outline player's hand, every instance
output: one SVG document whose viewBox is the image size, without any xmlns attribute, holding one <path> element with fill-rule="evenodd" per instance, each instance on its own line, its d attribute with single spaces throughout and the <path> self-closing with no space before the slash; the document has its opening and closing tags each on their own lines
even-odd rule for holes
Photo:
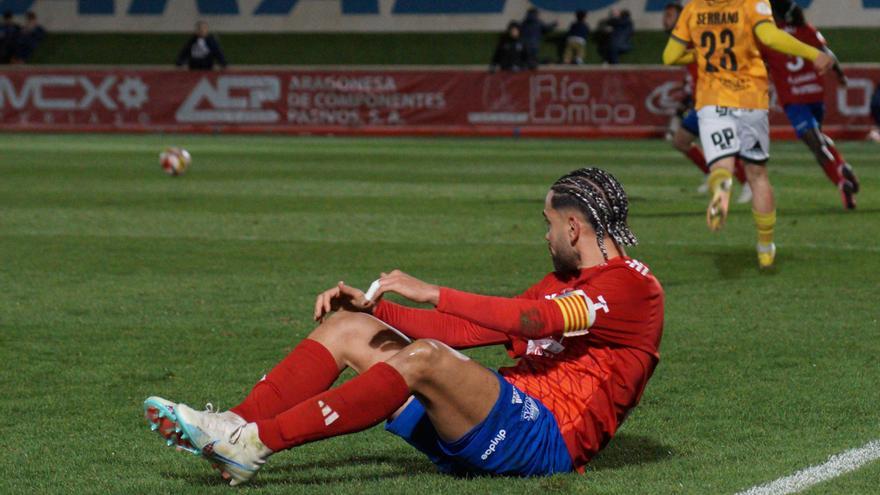
<svg viewBox="0 0 880 495">
<path fill-rule="evenodd" d="M 835 62 L 834 58 L 823 52 L 819 52 L 818 56 L 813 62 L 815 68 L 817 72 L 821 75 L 825 74 L 834 66 Z"/>
<path fill-rule="evenodd" d="M 838 82 L 841 87 L 847 87 L 848 85 L 848 79 L 845 74 L 842 70 L 841 70 L 837 72 L 837 76 Z"/>
<path fill-rule="evenodd" d="M 347 285 L 341 281 L 336 286 L 325 291 L 318 295 L 315 303 L 314 316 L 314 321 L 322 321 L 325 316 L 332 311 L 336 311 L 340 309 L 344 309 L 350 311 L 371 312 L 376 303 L 366 300 L 363 291 Z"/>
<path fill-rule="evenodd" d="M 415 302 L 426 303 L 437 305 L 439 301 L 439 296 L 440 290 L 438 286 L 424 282 L 399 270 L 394 270 L 389 273 L 382 273 L 379 281 L 380 287 L 373 299 L 375 301 L 383 294 L 389 292 L 394 292 L 406 298 Z"/>
</svg>

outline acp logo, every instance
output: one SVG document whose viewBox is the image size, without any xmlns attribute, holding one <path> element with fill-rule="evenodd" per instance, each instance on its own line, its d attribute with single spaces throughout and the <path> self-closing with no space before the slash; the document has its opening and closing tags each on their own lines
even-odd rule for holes
<svg viewBox="0 0 880 495">
<path fill-rule="evenodd" d="M 279 102 L 281 85 L 278 76 L 219 76 L 214 84 L 207 78 L 202 78 L 198 84 L 179 108 L 175 116 L 177 121 L 183 123 L 277 123 L 280 119 L 280 114 L 275 110 L 263 107 L 264 105 Z M 234 96 L 233 92 L 237 94 L 242 96 Z"/>
</svg>

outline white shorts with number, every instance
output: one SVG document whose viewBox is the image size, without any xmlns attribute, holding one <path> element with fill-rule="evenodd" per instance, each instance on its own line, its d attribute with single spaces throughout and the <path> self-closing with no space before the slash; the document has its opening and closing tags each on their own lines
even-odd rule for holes
<svg viewBox="0 0 880 495">
<path fill-rule="evenodd" d="M 757 163 L 765 163 L 769 158 L 769 126 L 768 111 L 764 110 L 742 109 L 713 106 L 705 106 L 698 111 L 700 139 L 707 162 L 710 166 L 715 162 L 723 158 L 737 155 L 750 162 Z"/>
</svg>

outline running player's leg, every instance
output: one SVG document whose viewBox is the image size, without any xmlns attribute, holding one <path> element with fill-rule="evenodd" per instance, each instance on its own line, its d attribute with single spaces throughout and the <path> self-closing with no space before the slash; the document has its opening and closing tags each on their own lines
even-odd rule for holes
<svg viewBox="0 0 880 495">
<path fill-rule="evenodd" d="M 674 147 L 686 155 L 704 174 L 707 177 L 703 184 L 696 191 L 702 194 L 709 192 L 708 176 L 709 172 L 705 157 L 700 147 L 692 142 L 699 136 L 699 126 L 697 112 L 692 109 L 685 116 L 673 137 L 673 143 Z M 746 179 L 744 167 L 741 161 L 737 158 L 734 168 L 734 176 L 743 187 L 740 195 L 736 201 L 741 204 L 751 202 L 751 190 Z"/>
<path fill-rule="evenodd" d="M 674 147 L 685 155 L 707 176 L 710 172 L 705 157 L 701 148 L 693 142 L 699 137 L 699 122 L 697 112 L 692 109 L 687 112 L 673 136 L 672 142 Z M 734 170 L 734 175 L 739 183 L 746 185 L 747 183 L 743 164 L 737 159 Z M 744 189 L 743 197 L 748 197 L 748 201 L 752 196 Z M 705 184 L 706 189 L 697 191 L 703 193 L 708 192 L 708 183 Z"/>
<path fill-rule="evenodd" d="M 708 163 L 710 167 L 709 182 L 710 192 L 712 198 L 707 209 L 707 223 L 710 230 L 716 231 L 721 229 L 727 216 L 736 160 L 736 156 L 740 153 L 740 143 L 737 122 L 733 109 L 722 107 L 708 106 L 702 108 L 698 111 L 701 143 Z"/>
<path fill-rule="evenodd" d="M 747 162 L 745 167 L 749 183 L 752 189 L 753 216 L 757 230 L 757 236 L 758 240 L 756 249 L 760 268 L 764 269 L 772 267 L 775 260 L 774 232 L 776 221 L 775 199 L 767 171 L 766 164 L 753 164 Z"/>
<path fill-rule="evenodd" d="M 806 131 L 801 137 L 813 154 L 828 178 L 840 191 L 842 203 L 846 209 L 855 209 L 856 205 L 855 195 L 859 190 L 859 183 L 852 168 L 843 158 L 837 150 L 832 141 L 817 128 L 813 128 Z"/>
<path fill-rule="evenodd" d="M 785 112 L 798 138 L 803 141 L 812 153 L 830 181 L 836 186 L 840 183 L 841 179 L 835 157 L 828 147 L 826 139 L 820 128 L 820 121 L 816 117 L 810 105 L 804 104 L 790 104 L 785 106 Z"/>
<path fill-rule="evenodd" d="M 824 116 L 824 102 L 809 104 L 796 104 L 786 105 L 785 111 L 799 139 L 803 141 L 813 154 L 817 162 L 827 177 L 839 190 L 845 208 L 854 209 L 856 205 L 854 195 L 859 191 L 859 183 L 851 167 L 845 160 L 837 149 L 832 140 L 822 132 L 821 126 Z"/>
<path fill-rule="evenodd" d="M 812 153 L 828 179 L 837 187 L 842 179 L 838 169 L 839 168 L 833 155 L 827 146 L 825 137 L 818 127 L 814 127 L 805 130 L 797 136 L 803 141 Z"/>
<path fill-rule="evenodd" d="M 758 241 L 756 249 L 760 268 L 765 269 L 772 267 L 775 260 L 774 232 L 776 221 L 775 199 L 766 166 L 769 159 L 769 127 L 768 112 L 760 110 L 750 110 L 741 112 L 740 125 L 740 133 L 742 149 L 740 156 L 746 164 L 746 174 L 753 193 L 752 203 L 753 207 L 753 217 L 756 225 Z"/>
<path fill-rule="evenodd" d="M 880 84 L 878 84 L 876 89 L 875 89 L 871 99 L 870 106 L 871 114 L 874 121 L 874 125 L 867 136 L 868 140 L 876 143 L 880 143 Z"/>
<path fill-rule="evenodd" d="M 818 102 L 808 106 L 819 125 L 821 135 L 823 139 L 827 151 L 833 156 L 837 171 L 842 179 L 836 184 L 841 192 L 842 199 L 846 209 L 854 209 L 856 205 L 854 195 L 859 192 L 860 185 L 852 167 L 843 157 L 837 148 L 833 140 L 821 131 L 821 127 L 823 123 L 825 114 L 825 106 L 823 102 Z"/>
<path fill-rule="evenodd" d="M 699 168 L 704 175 L 709 175 L 709 169 L 702 151 L 694 142 L 699 134 L 698 119 L 695 110 L 690 110 L 682 120 L 681 124 L 673 135 L 672 143 L 674 148 L 682 153 Z"/>
<path fill-rule="evenodd" d="M 740 184 L 742 186 L 740 194 L 737 199 L 737 204 L 743 204 L 750 203 L 752 199 L 752 194 L 751 187 L 747 180 L 744 162 L 737 156 L 734 167 L 734 176 Z"/>
</svg>

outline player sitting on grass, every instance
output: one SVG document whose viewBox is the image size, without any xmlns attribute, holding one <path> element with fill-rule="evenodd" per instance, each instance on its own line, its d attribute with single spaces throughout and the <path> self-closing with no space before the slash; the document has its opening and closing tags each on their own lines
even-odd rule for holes
<svg viewBox="0 0 880 495">
<path fill-rule="evenodd" d="M 443 472 L 531 476 L 578 471 L 608 443 L 632 408 L 636 406 L 659 359 L 658 349 L 663 327 L 663 289 L 644 264 L 626 256 L 623 246 L 637 243 L 627 224 L 628 200 L 616 178 L 594 167 L 564 175 L 552 186 L 545 199 L 546 237 L 555 270 L 516 298 L 483 296 L 429 284 L 398 271 L 382 275 L 377 297 L 392 292 L 416 302 L 432 304 L 436 309 L 413 309 L 379 299 L 375 304 L 365 298 L 365 293 L 341 283 L 317 296 L 314 317 L 323 322 L 254 387 L 242 403 L 226 412 L 201 411 L 154 396 L 144 403 L 147 419 L 169 443 L 205 456 L 234 486 L 251 479 L 271 455 L 310 442 L 363 430 L 387 419 L 386 430 L 400 436 L 429 457 Z M 493 372 L 453 349 L 504 344 L 518 363 Z M 329 388 L 347 366 L 360 375 L 333 389 Z"/>
<path fill-rule="evenodd" d="M 828 178 L 840 192 L 844 208 L 851 210 L 856 208 L 855 194 L 859 192 L 859 183 L 852 168 L 842 156 L 831 139 L 822 132 L 821 127 L 825 112 L 824 100 L 826 89 L 825 78 L 820 75 L 811 62 L 799 57 L 788 56 L 766 48 L 762 53 L 769 69 L 779 100 L 798 138 L 802 140 L 811 151 Z M 790 0 L 779 0 L 772 3 L 774 17 L 778 27 L 790 33 L 797 39 L 826 53 L 835 60 L 833 68 L 841 85 L 846 86 L 846 78 L 836 58 L 829 48 L 822 34 L 807 22 L 801 7 Z"/>
<path fill-rule="evenodd" d="M 707 209 L 707 223 L 711 231 L 720 230 L 727 218 L 734 165 L 738 155 L 745 163 L 747 179 L 752 189 L 753 216 L 758 230 L 757 255 L 760 269 L 772 268 L 775 258 L 774 230 L 776 222 L 775 200 L 766 167 L 769 156 L 769 88 L 768 75 L 759 51 L 760 46 L 812 61 L 820 74 L 825 72 L 835 63 L 831 57 L 815 48 L 801 42 L 777 28 L 773 21 L 771 5 L 765 0 L 692 0 L 682 11 L 663 54 L 664 64 L 687 64 L 697 60 L 700 69 L 696 98 L 701 143 L 711 170 L 709 181 L 712 198 Z"/>
</svg>

